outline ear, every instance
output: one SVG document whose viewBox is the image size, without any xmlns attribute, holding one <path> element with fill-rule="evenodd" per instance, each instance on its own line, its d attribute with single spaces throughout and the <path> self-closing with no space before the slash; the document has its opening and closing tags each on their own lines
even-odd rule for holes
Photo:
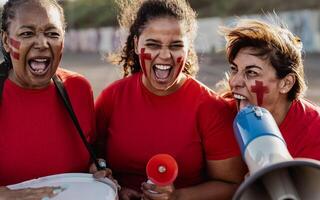
<svg viewBox="0 0 320 200">
<path fill-rule="evenodd" d="M 138 46 L 138 37 L 136 36 L 134 36 L 134 50 L 137 55 L 139 55 Z"/>
<path fill-rule="evenodd" d="M 291 89 L 295 83 L 296 81 L 296 76 L 295 78 L 294 74 L 290 73 L 284 77 L 281 81 L 280 86 L 280 93 L 285 94 L 287 94 Z"/>
<path fill-rule="evenodd" d="M 3 47 L 5 50 L 5 51 L 9 53 L 10 51 L 9 41 L 9 37 L 7 33 L 4 31 L 2 31 L 1 34 L 2 43 Z"/>
</svg>

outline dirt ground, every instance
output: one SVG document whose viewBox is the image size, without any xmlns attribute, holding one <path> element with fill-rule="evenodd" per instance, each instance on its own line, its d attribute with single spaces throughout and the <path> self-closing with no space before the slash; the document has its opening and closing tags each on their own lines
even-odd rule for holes
<svg viewBox="0 0 320 200">
<path fill-rule="evenodd" d="M 85 53 L 66 53 L 63 58 L 62 66 L 66 68 L 77 72 L 84 75 L 91 82 L 94 92 L 95 98 L 102 90 L 102 89 L 115 80 L 121 78 L 121 70 L 118 66 L 111 65 L 104 61 L 101 55 L 92 53 L 91 54 Z M 200 69 L 197 78 L 211 88 L 214 88 L 215 84 L 224 77 L 224 73 L 228 68 L 228 63 L 223 55 L 208 56 L 204 55 L 199 56 Z M 307 54 L 305 57 L 305 71 L 308 88 L 306 95 L 307 98 L 315 102 L 320 106 L 320 64 L 320 54 Z"/>
</svg>

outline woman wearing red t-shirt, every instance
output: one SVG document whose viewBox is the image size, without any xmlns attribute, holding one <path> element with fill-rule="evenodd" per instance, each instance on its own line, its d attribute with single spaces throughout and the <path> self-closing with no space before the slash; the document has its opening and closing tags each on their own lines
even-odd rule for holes
<svg viewBox="0 0 320 200">
<path fill-rule="evenodd" d="M 116 55 L 115 60 L 123 64 L 125 78 L 117 81 L 109 86 L 101 93 L 96 102 L 96 113 L 98 141 L 102 142 L 99 149 L 103 153 L 114 174 L 122 188 L 119 194 L 120 199 L 181 199 L 230 199 L 243 177 L 245 170 L 237 144 L 233 135 L 232 122 L 234 115 L 227 102 L 194 78 L 197 70 L 197 59 L 193 44 L 196 30 L 196 24 L 195 13 L 185 0 L 153 0 L 141 1 L 137 0 L 125 5 L 125 1 L 117 1 L 121 7 L 120 24 L 130 32 L 122 52 Z M 173 184 L 166 187 L 160 187 L 145 183 L 147 179 L 145 168 L 149 159 L 154 155 L 159 153 L 166 153 L 171 155 L 177 160 L 179 171 L 177 179 Z"/>
<path fill-rule="evenodd" d="M 302 157 L 320 160 L 320 108 L 309 101 L 302 98 L 305 89 L 304 72 L 301 53 L 302 47 L 302 42 L 288 30 L 276 25 L 257 20 L 250 20 L 240 20 L 235 27 L 227 28 L 223 29 L 227 43 L 227 55 L 230 65 L 229 83 L 232 94 L 239 110 L 248 104 L 261 106 L 269 110 L 278 125 L 287 145 L 288 150 L 293 157 Z"/>
</svg>

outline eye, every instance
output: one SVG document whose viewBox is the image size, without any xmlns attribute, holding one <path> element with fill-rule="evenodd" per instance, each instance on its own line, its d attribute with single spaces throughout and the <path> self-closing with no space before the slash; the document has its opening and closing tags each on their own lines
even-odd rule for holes
<svg viewBox="0 0 320 200">
<path fill-rule="evenodd" d="M 174 44 L 169 46 L 170 50 L 179 50 L 183 49 L 184 45 L 182 44 Z"/>
<path fill-rule="evenodd" d="M 238 71 L 237 67 L 233 65 L 230 65 L 230 67 L 229 71 L 230 75 L 233 75 L 237 73 Z"/>
<path fill-rule="evenodd" d="M 246 73 L 246 75 L 248 78 L 253 77 L 251 78 L 256 77 L 258 76 L 258 72 L 257 72 L 253 70 L 247 70 Z"/>
<path fill-rule="evenodd" d="M 54 31 L 49 31 L 51 32 L 46 32 L 46 36 L 50 37 L 51 38 L 60 38 L 60 34 L 59 33 Z"/>
<path fill-rule="evenodd" d="M 146 46 L 150 49 L 160 49 L 161 47 L 161 45 L 156 43 L 147 43 Z"/>
<path fill-rule="evenodd" d="M 25 31 L 21 33 L 18 35 L 24 38 L 28 38 L 33 36 L 35 34 L 31 31 Z"/>
</svg>

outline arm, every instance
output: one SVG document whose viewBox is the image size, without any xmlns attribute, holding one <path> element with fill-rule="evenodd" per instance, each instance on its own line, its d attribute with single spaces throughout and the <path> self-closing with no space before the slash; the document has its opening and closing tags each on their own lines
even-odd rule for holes
<svg viewBox="0 0 320 200">
<path fill-rule="evenodd" d="M 170 186 L 160 187 L 144 183 L 143 186 L 144 199 L 154 199 L 161 200 L 159 199 L 182 200 L 195 200 L 230 199 L 243 179 L 245 174 L 247 171 L 246 167 L 240 157 L 235 157 L 223 160 L 212 161 L 207 161 L 207 174 L 209 179 L 208 181 L 192 187 L 184 188 L 179 189 L 175 190 L 173 185 Z M 147 190 L 153 190 L 159 193 L 153 193 Z"/>
<path fill-rule="evenodd" d="M 26 199 L 31 200 L 41 200 L 41 199 L 46 197 L 51 198 L 55 196 L 59 193 L 63 191 L 64 190 L 58 187 L 52 187 L 32 188 L 28 188 L 24 189 L 12 190 L 6 187 L 2 186 L 0 188 L 0 200 L 15 200 L 17 199 L 22 200 Z"/>
</svg>

